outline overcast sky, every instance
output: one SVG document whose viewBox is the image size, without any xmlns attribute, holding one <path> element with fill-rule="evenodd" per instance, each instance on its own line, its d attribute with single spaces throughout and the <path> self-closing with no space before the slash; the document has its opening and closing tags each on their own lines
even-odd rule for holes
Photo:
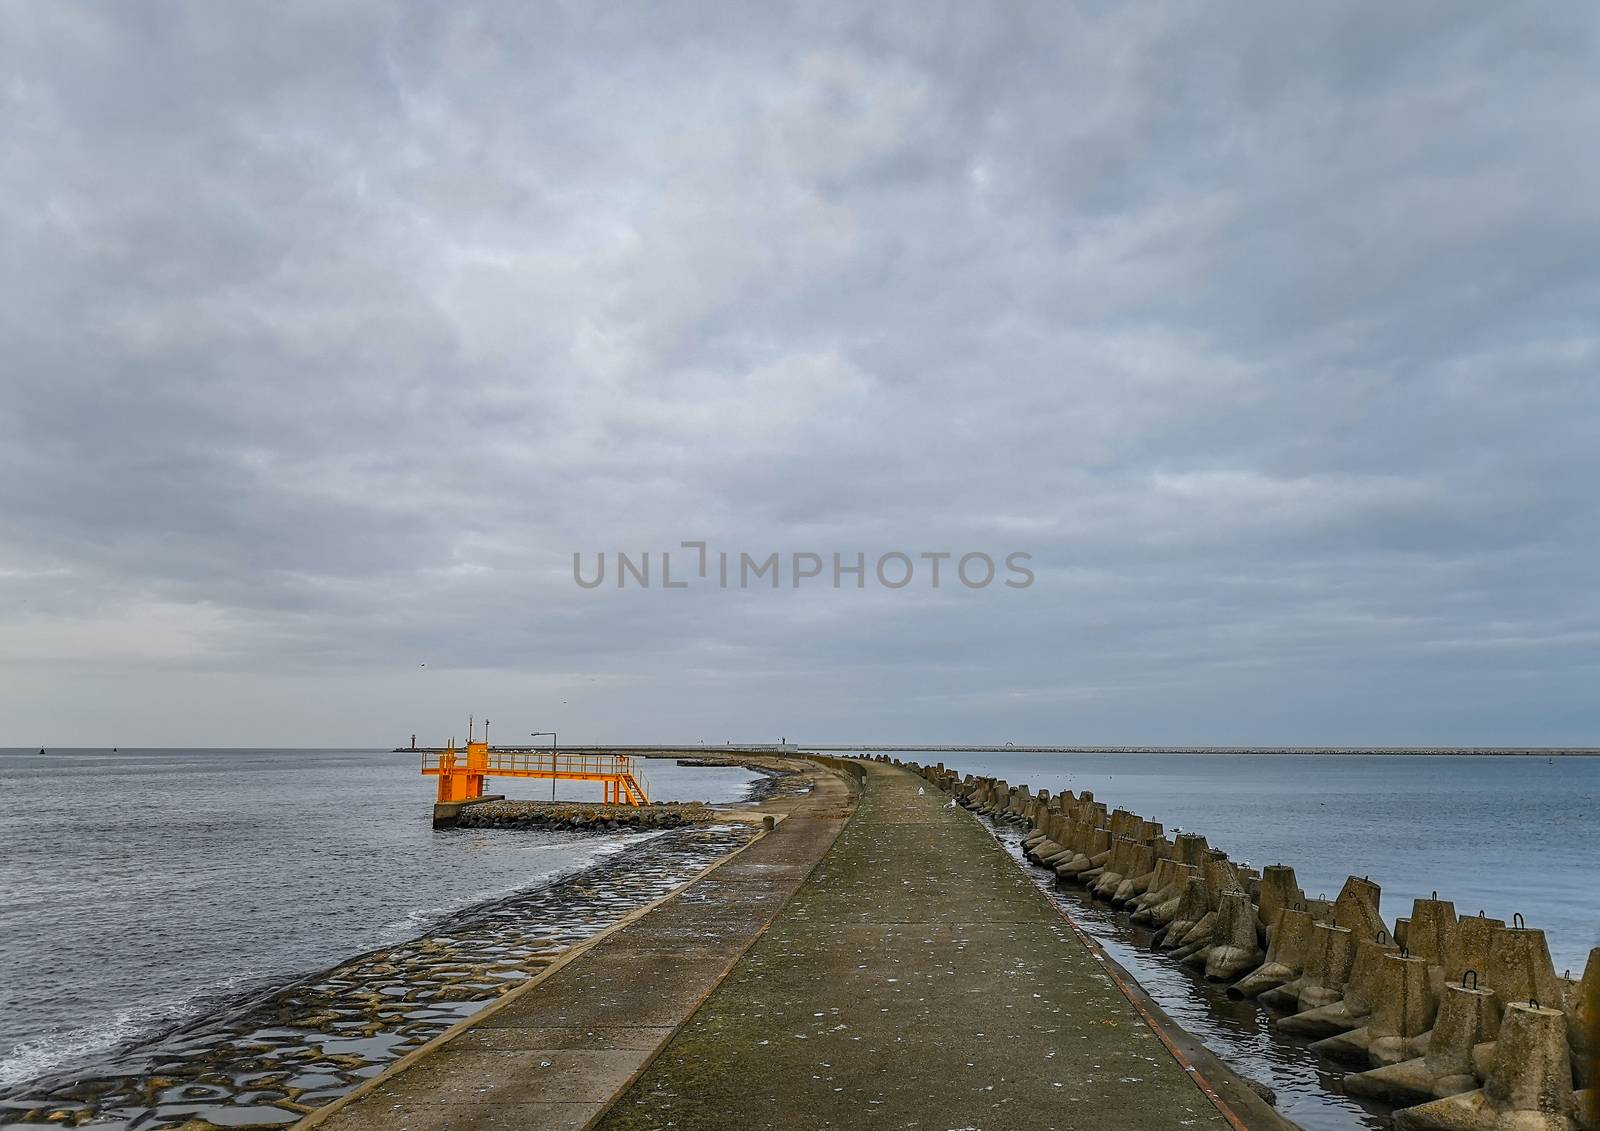
<svg viewBox="0 0 1600 1131">
<path fill-rule="evenodd" d="M 373 745 L 461 736 L 472 712 L 507 738 L 539 728 L 578 740 L 1600 744 L 1600 54 L 1594 5 L 1061 3 L 138 4 L 6 1 L 1 7 L 0 281 L 0 745 Z M 731 552 L 868 556 L 868 583 L 732 586 L 579 588 L 572 554 L 661 553 L 687 539 Z M 887 553 L 1031 553 L 1032 586 L 878 585 L 870 563 Z"/>
</svg>

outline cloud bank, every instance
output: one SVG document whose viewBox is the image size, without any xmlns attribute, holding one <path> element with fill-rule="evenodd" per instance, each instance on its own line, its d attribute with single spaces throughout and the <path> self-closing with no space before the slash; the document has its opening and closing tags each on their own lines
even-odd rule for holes
<svg viewBox="0 0 1600 1131">
<path fill-rule="evenodd" d="M 1352 4 L 1321 12 L 1269 6 L 917 3 L 898 4 L 6 5 L 5 147 L 0 159 L 0 715 L 6 744 L 375 744 L 461 734 L 466 713 L 591 741 L 744 739 L 1220 743 L 1600 743 L 1600 509 L 1600 167 L 1599 16 L 1574 5 Z M 1030 552 L 1037 581 L 1027 589 L 584 590 L 572 583 L 571 554 L 672 549 L 685 539 L 753 553 Z"/>
</svg>

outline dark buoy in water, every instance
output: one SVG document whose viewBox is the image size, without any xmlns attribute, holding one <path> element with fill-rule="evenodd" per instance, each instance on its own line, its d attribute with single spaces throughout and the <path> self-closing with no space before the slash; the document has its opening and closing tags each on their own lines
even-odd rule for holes
<svg viewBox="0 0 1600 1131">
<path fill-rule="evenodd" d="M 39 753 L 40 755 L 44 755 L 47 753 L 46 752 L 44 748 L 40 748 Z"/>
</svg>

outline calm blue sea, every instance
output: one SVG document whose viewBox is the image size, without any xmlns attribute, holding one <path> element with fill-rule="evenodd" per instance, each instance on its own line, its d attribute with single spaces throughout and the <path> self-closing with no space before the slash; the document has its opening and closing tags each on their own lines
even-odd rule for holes
<svg viewBox="0 0 1600 1131">
<path fill-rule="evenodd" d="M 434 782 L 419 776 L 417 756 L 374 751 L 240 750 L 0 750 L 0 1067 L 0 1087 L 91 1059 L 260 989 L 370 949 L 418 935 L 450 912 L 498 895 L 538 885 L 628 847 L 628 835 L 431 829 Z M 682 768 L 668 760 L 650 760 L 646 766 L 656 800 L 738 801 L 759 778 L 739 768 Z M 548 797 L 548 783 L 495 781 L 495 790 L 513 796 Z M 599 785 L 561 783 L 560 798 L 599 800 Z"/>
<path fill-rule="evenodd" d="M 1581 971 L 1592 947 L 1600 946 L 1600 757 L 1141 754 L 1018 754 L 946 752 L 898 755 L 924 763 L 943 761 L 947 768 L 999 777 L 1034 788 L 1088 790 L 1111 807 L 1125 807 L 1167 826 L 1206 834 L 1210 844 L 1258 867 L 1275 863 L 1291 864 L 1308 895 L 1336 894 L 1348 874 L 1366 875 L 1382 886 L 1385 919 L 1409 915 L 1412 899 L 1437 892 L 1463 914 L 1486 913 L 1510 922 L 1514 912 L 1545 931 L 1557 970 Z"/>
</svg>

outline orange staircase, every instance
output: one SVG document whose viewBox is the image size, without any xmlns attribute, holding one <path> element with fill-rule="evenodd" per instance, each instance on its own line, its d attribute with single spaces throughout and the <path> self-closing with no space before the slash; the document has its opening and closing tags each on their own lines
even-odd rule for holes
<svg viewBox="0 0 1600 1131">
<path fill-rule="evenodd" d="M 525 748 L 491 748 L 486 741 L 468 741 L 464 750 L 456 750 L 453 740 L 445 749 L 423 751 L 421 775 L 439 777 L 437 799 L 441 803 L 469 801 L 485 795 L 485 779 L 491 776 L 550 780 L 601 781 L 605 804 L 640 806 L 649 804 L 647 778 L 632 756 L 612 753 L 562 753 L 558 750 Z"/>
</svg>

